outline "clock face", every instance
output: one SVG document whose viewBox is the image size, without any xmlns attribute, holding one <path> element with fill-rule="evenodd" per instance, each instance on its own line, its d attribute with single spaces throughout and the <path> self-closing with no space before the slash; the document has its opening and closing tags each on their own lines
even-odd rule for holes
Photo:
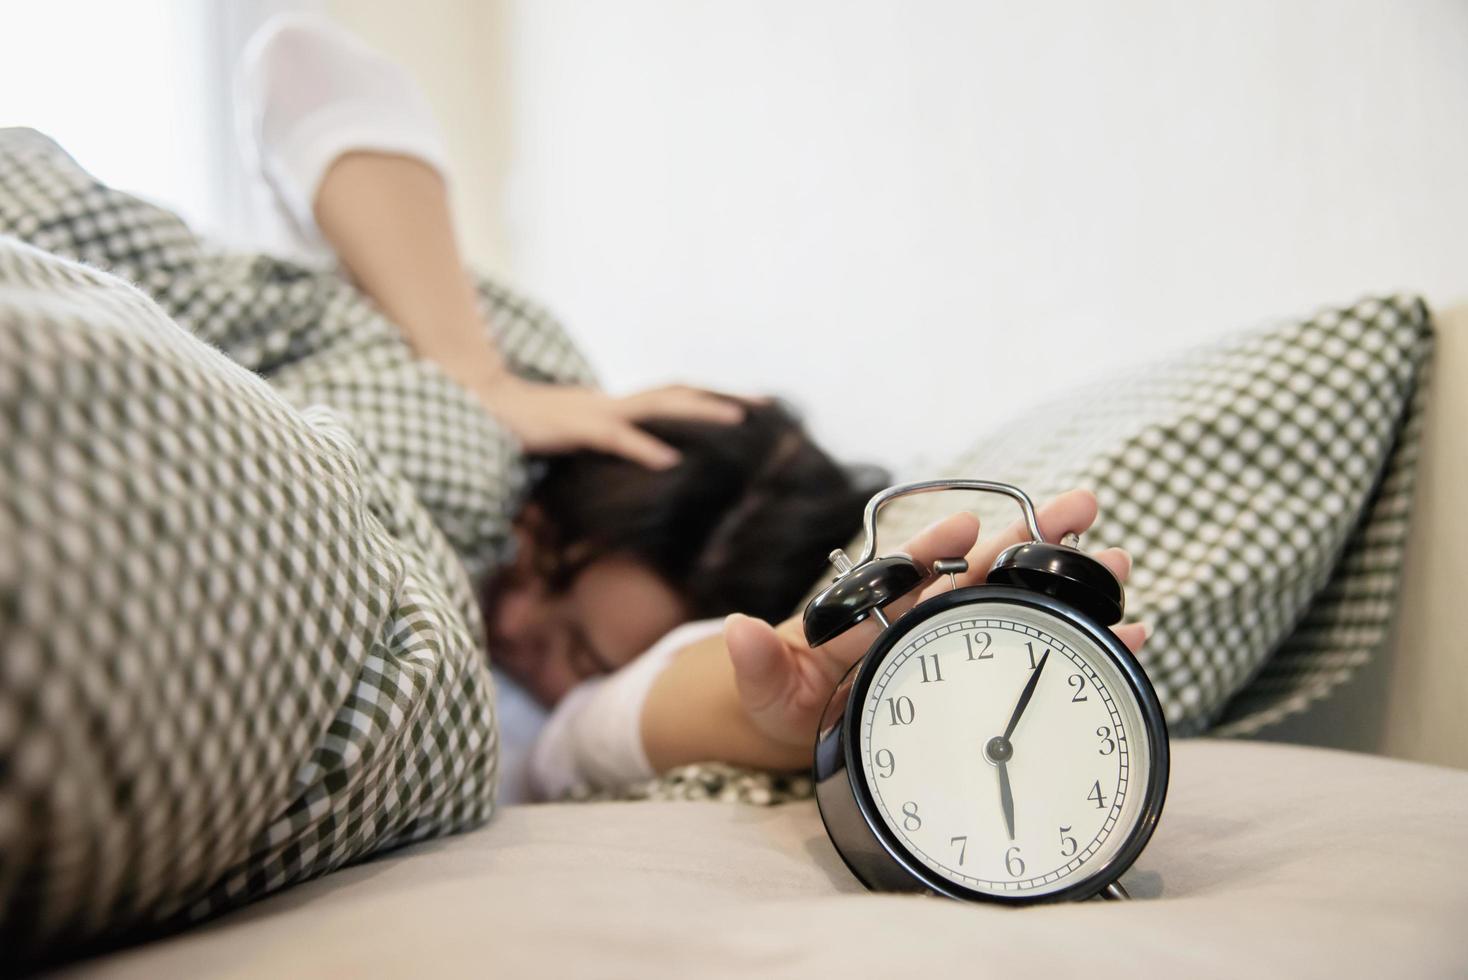
<svg viewBox="0 0 1468 980">
<path fill-rule="evenodd" d="M 1074 886 L 1106 868 L 1124 847 L 1143 812 L 1151 755 L 1142 709 L 1125 675 L 1110 654 L 1078 627 L 1044 610 L 1006 601 L 977 601 L 950 608 L 913 625 L 892 645 L 876 667 L 863 701 L 856 744 L 857 762 L 877 815 L 910 859 L 963 889 L 1004 897 L 1039 897 Z"/>
</svg>

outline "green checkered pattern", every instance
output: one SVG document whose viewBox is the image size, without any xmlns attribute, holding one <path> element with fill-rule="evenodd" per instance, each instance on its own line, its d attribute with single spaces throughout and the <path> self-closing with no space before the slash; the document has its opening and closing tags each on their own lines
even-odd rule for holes
<svg viewBox="0 0 1468 980">
<path fill-rule="evenodd" d="M 527 475 L 518 447 L 493 419 L 434 367 L 413 357 L 396 328 L 335 273 L 263 257 L 208 250 L 171 214 L 98 184 L 46 138 L 27 130 L 0 132 L 0 768 L 0 954 L 7 961 L 191 922 L 393 846 L 478 825 L 492 813 L 496 770 L 494 700 L 472 579 L 503 559 Z M 522 375 L 554 380 L 589 380 L 586 364 L 547 316 L 487 282 L 481 296 L 505 356 Z"/>
<path fill-rule="evenodd" d="M 1382 297 L 1248 332 L 1072 393 L 983 439 L 946 469 L 947 474 L 1014 482 L 1039 500 L 1079 485 L 1096 491 L 1101 515 L 1083 542 L 1088 549 L 1124 546 L 1136 559 L 1126 592 L 1128 619 L 1154 628 L 1141 655 L 1174 734 L 1250 735 L 1326 696 L 1387 643 L 1405 547 L 1433 330 L 1427 308 L 1414 297 Z M 976 506 L 959 494 L 898 499 L 879 516 L 879 539 L 889 549 L 956 506 L 972 506 L 988 528 L 1005 527 L 1018 517 L 1011 503 L 985 500 Z"/>
</svg>

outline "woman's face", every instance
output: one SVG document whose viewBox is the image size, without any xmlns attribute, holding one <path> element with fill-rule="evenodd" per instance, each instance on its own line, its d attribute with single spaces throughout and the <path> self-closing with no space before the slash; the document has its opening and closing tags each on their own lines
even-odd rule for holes
<svg viewBox="0 0 1468 980">
<path fill-rule="evenodd" d="M 611 672 L 641 654 L 666 633 L 688 619 L 688 611 L 679 595 L 648 567 L 630 558 L 617 556 L 602 557 L 583 568 L 563 592 L 551 592 L 543 576 L 533 571 L 536 565 L 531 536 L 522 534 L 516 565 L 501 576 L 491 590 L 487 621 L 490 657 L 547 708 L 554 705 L 582 680 Z"/>
</svg>

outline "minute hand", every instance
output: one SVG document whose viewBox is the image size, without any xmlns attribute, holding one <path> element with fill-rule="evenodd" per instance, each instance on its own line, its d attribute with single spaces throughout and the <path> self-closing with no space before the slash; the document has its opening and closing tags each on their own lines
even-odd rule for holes
<svg viewBox="0 0 1468 980">
<path fill-rule="evenodd" d="M 1010 739 L 1019 721 L 1031 698 L 1048 659 L 1050 651 L 1046 649 L 1027 684 L 1023 690 L 1003 734 L 1005 740 Z"/>
</svg>

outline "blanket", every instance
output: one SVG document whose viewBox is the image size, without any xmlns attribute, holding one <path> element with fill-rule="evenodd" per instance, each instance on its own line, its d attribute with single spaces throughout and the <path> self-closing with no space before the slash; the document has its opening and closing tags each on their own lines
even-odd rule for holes
<svg viewBox="0 0 1468 980">
<path fill-rule="evenodd" d="M 0 131 L 0 682 L 0 947 L 13 962 L 52 949 L 108 942 L 197 920 L 391 847 L 481 824 L 493 812 L 497 750 L 493 695 L 475 586 L 510 549 L 510 524 L 527 481 L 527 464 L 513 438 L 464 391 L 410 351 L 399 331 L 336 271 L 208 247 L 167 211 L 99 184 L 40 133 Z M 519 374 L 550 381 L 589 381 L 586 363 L 548 315 L 497 284 L 481 281 L 480 298 L 504 356 Z"/>
</svg>

